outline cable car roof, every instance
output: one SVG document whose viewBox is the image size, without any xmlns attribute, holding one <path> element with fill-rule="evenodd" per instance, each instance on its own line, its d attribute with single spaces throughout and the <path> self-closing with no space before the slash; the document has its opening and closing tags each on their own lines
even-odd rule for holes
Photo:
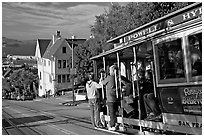
<svg viewBox="0 0 204 137">
<path fill-rule="evenodd" d="M 95 60 L 105 56 L 107 56 L 111 57 L 111 54 L 115 53 L 119 51 L 120 51 L 119 55 L 121 58 L 120 54 L 121 56 L 121 51 L 122 53 L 123 58 L 132 58 L 133 56 L 133 51 L 129 51 L 133 49 L 130 49 L 130 47 L 131 47 L 138 44 L 139 43 L 141 43 L 141 41 L 137 41 L 135 42 L 131 42 L 133 43 L 126 45 L 128 46 L 121 46 L 117 48 L 112 49 L 102 53 L 91 58 L 91 60 Z M 144 41 L 143 39 L 143 43 L 138 46 L 139 48 L 137 54 L 137 56 L 141 57 L 145 57 L 151 55 L 148 52 L 148 44 L 150 44 L 150 41 Z"/>
</svg>

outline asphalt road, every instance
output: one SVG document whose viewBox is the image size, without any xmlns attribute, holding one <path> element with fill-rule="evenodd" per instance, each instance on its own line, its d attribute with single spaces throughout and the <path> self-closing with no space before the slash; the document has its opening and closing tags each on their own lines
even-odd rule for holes
<svg viewBox="0 0 204 137">
<path fill-rule="evenodd" d="M 38 99 L 31 101 L 22 101 L 6 100 L 2 100 L 2 134 L 4 135 L 8 134 L 15 135 L 113 135 L 117 133 L 102 131 L 104 130 L 98 130 L 93 128 L 90 121 L 90 115 L 88 103 L 80 103 L 76 106 L 66 106 L 61 103 L 67 102 L 66 98 L 51 98 L 49 99 Z"/>
</svg>

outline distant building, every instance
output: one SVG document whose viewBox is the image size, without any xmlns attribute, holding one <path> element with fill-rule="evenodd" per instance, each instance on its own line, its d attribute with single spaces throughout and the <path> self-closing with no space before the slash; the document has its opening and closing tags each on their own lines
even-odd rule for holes
<svg viewBox="0 0 204 137">
<path fill-rule="evenodd" d="M 56 89 L 57 90 L 61 90 L 66 89 L 71 87 L 70 72 L 70 68 L 71 68 L 70 64 L 72 55 L 72 44 L 74 44 L 74 46 L 79 45 L 77 44 L 82 43 L 86 40 L 84 39 L 70 39 L 62 38 L 59 31 L 57 31 L 57 32 L 53 37 L 51 40 L 39 39 L 38 38 L 35 53 L 35 55 L 37 58 L 39 82 L 39 96 L 45 95 L 46 91 L 50 91 L 50 94 L 54 94 Z"/>
</svg>

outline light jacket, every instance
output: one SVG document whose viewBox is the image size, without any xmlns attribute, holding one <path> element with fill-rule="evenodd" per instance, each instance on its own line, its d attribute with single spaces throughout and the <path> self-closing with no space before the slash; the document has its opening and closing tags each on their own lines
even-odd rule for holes
<svg viewBox="0 0 204 137">
<path fill-rule="evenodd" d="M 93 99 L 97 97 L 97 90 L 98 88 L 102 88 L 101 85 L 91 80 L 87 82 L 86 85 L 87 95 L 88 99 Z"/>
</svg>

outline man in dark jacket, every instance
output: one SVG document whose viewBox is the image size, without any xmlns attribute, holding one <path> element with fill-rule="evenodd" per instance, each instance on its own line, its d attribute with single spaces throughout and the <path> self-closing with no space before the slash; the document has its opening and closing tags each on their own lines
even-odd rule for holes
<svg viewBox="0 0 204 137">
<path fill-rule="evenodd" d="M 108 108 L 108 110 L 110 118 L 110 125 L 109 130 L 116 130 L 116 126 L 115 128 L 117 121 L 116 113 L 117 109 L 117 105 L 116 88 L 115 76 L 116 66 L 114 65 L 112 65 L 109 70 L 110 72 L 110 73 L 105 79 L 101 81 L 102 84 L 106 86 L 106 96 Z"/>
</svg>

